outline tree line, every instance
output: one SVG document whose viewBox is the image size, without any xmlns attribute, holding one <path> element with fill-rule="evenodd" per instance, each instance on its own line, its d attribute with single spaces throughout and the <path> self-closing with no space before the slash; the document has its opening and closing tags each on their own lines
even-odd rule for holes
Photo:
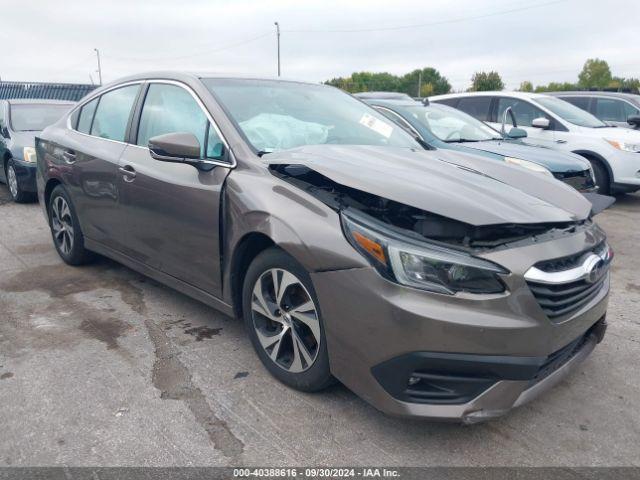
<svg viewBox="0 0 640 480">
<path fill-rule="evenodd" d="M 426 67 L 399 76 L 386 72 L 354 72 L 348 77 L 337 77 L 323 82 L 351 93 L 370 91 L 387 91 L 402 92 L 414 97 L 424 97 L 451 92 L 451 85 L 446 77 L 434 68 Z M 551 82 L 545 85 L 534 86 L 531 81 L 523 81 L 518 90 L 528 92 L 565 91 L 570 90 L 600 90 L 621 91 L 640 93 L 640 78 L 625 78 L 613 75 L 607 61 L 595 58 L 586 61 L 575 82 Z M 505 84 L 497 71 L 480 71 L 474 73 L 471 79 L 471 84 L 467 91 L 485 91 L 504 90 Z"/>
</svg>

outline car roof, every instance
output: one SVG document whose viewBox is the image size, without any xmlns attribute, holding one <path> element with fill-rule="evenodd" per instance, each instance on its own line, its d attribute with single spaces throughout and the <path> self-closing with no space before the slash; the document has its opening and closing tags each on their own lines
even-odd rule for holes
<svg viewBox="0 0 640 480">
<path fill-rule="evenodd" d="M 640 103 L 640 95 L 626 92 L 593 91 L 561 91 L 557 92 L 544 92 L 549 95 L 556 96 L 566 96 L 595 97 L 593 96 L 616 98 L 622 98 L 635 101 Z"/>
<path fill-rule="evenodd" d="M 476 96 L 480 97 L 485 96 L 491 96 L 508 97 L 526 99 L 533 99 L 546 97 L 546 93 L 537 93 L 513 91 L 481 91 L 479 92 L 463 92 L 433 96 L 429 97 L 429 100 L 437 101 L 442 99 L 455 98 L 472 97 Z"/>
<path fill-rule="evenodd" d="M 362 92 L 356 93 L 353 95 L 361 99 L 380 100 L 402 100 L 406 101 L 409 100 L 414 101 L 410 96 L 404 93 L 400 92 L 374 91 L 369 92 Z"/>
<path fill-rule="evenodd" d="M 11 105 L 68 105 L 70 106 L 76 103 L 73 101 L 55 100 L 49 99 L 5 99 Z"/>
</svg>

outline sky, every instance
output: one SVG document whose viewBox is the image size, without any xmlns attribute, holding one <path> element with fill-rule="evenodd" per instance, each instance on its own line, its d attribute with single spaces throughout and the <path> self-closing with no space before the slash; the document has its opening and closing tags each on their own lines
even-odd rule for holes
<svg viewBox="0 0 640 480">
<path fill-rule="evenodd" d="M 508 89 L 516 89 L 524 79 L 536 85 L 556 81 L 575 81 L 586 59 L 596 57 L 607 60 L 615 76 L 640 77 L 640 2 L 636 0 L 455 0 L 378 0 L 356 1 L 334 0 L 158 0 L 152 1 L 130 0 L 0 0 L 0 45 L 0 79 L 5 80 L 84 83 L 98 82 L 95 47 L 100 51 L 104 84 L 132 73 L 156 70 L 184 70 L 271 77 L 277 75 L 276 20 L 280 25 L 282 77 L 317 82 L 359 71 L 386 71 L 397 75 L 425 66 L 437 68 L 457 90 L 467 89 L 474 71 L 498 70 Z"/>
</svg>

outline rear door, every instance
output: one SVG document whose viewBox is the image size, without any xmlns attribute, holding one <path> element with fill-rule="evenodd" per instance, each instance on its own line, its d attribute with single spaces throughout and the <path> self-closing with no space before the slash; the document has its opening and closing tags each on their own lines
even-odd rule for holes
<svg viewBox="0 0 640 480">
<path fill-rule="evenodd" d="M 219 225 L 220 201 L 223 184 L 231 168 L 228 147 L 212 119 L 194 92 L 184 84 L 167 81 L 151 81 L 148 87 L 136 121 L 137 131 L 131 141 L 136 144 L 128 146 L 121 158 L 122 198 L 123 221 L 127 226 L 127 252 L 132 258 L 190 284 L 215 296 L 221 296 Z M 193 133 L 201 144 L 201 158 L 218 161 L 219 165 L 199 168 L 186 164 L 164 162 L 152 158 L 147 147 L 149 139 L 155 136 L 175 132 Z"/>
<path fill-rule="evenodd" d="M 77 115 L 72 116 L 77 122 L 68 132 L 67 138 L 61 152 L 66 186 L 76 207 L 83 232 L 87 237 L 111 248 L 121 250 L 125 247 L 124 238 L 126 227 L 120 222 L 119 203 L 120 191 L 119 159 L 126 147 L 125 141 L 132 115 L 133 107 L 140 89 L 140 82 L 117 87 L 83 105 Z"/>
</svg>

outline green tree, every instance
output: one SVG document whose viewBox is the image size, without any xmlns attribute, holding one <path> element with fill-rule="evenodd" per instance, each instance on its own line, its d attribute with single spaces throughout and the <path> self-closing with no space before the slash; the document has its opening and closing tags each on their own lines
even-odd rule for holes
<svg viewBox="0 0 640 480">
<path fill-rule="evenodd" d="M 428 96 L 449 93 L 452 88 L 446 77 L 443 77 L 438 70 L 427 66 L 426 68 L 418 69 L 408 73 L 399 78 L 399 82 L 398 91 L 405 93 L 411 96 Z M 418 85 L 420 82 L 420 92 L 418 92 Z M 421 75 L 421 83 L 420 80 L 420 73 Z"/>
<path fill-rule="evenodd" d="M 595 88 L 602 89 L 608 87 L 613 80 L 611 71 L 606 61 L 596 58 L 594 59 L 588 59 L 585 63 L 578 77 L 578 83 L 581 88 Z"/>
<path fill-rule="evenodd" d="M 540 85 L 535 88 L 535 92 L 539 93 L 542 92 L 565 91 L 570 91 L 579 89 L 578 85 L 570 82 L 551 82 L 546 85 Z"/>
<path fill-rule="evenodd" d="M 468 91 L 496 91 L 503 90 L 505 86 L 499 74 L 494 71 L 489 72 L 477 72 L 471 77 L 472 85 Z"/>
<path fill-rule="evenodd" d="M 398 79 L 396 76 L 386 72 L 377 73 L 367 72 L 355 72 L 349 77 L 339 77 L 326 81 L 325 84 L 331 85 L 342 89 L 348 92 L 352 93 L 368 91 L 397 91 L 398 85 Z"/>
<path fill-rule="evenodd" d="M 534 87 L 532 83 L 529 81 L 522 81 L 518 90 L 522 92 L 532 92 L 534 91 Z"/>
</svg>

